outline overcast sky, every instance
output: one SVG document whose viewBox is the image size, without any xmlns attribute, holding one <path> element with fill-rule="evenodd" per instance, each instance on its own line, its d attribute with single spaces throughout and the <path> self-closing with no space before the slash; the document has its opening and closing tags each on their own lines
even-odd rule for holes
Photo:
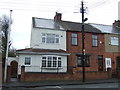
<svg viewBox="0 0 120 90">
<path fill-rule="evenodd" d="M 12 15 L 13 25 L 12 23 L 11 38 L 13 47 L 14 47 L 17 49 L 21 49 L 27 47 L 29 47 L 30 43 L 31 28 L 32 18 L 32 17 L 36 17 L 49 19 L 53 19 L 56 11 L 62 13 L 62 20 L 77 22 L 81 22 L 81 13 L 79 13 L 81 5 L 81 0 L 0 0 L 0 12 L 1 16 L 3 13 L 9 15 L 11 9 L 12 11 L 13 9 Z M 118 3 L 120 0 L 84 0 L 84 7 L 86 7 L 86 12 L 85 17 L 89 18 L 87 19 L 89 20 L 85 23 L 94 23 L 111 25 L 115 21 L 113 20 L 118 20 Z"/>
</svg>

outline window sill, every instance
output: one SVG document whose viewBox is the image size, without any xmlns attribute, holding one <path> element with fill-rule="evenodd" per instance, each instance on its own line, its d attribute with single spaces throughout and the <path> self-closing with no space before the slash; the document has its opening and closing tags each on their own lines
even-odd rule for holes
<svg viewBox="0 0 120 90">
<path fill-rule="evenodd" d="M 31 65 L 23 65 L 26 67 L 31 67 Z"/>
<path fill-rule="evenodd" d="M 120 45 L 115 45 L 109 44 L 112 46 L 118 46 Z"/>
<path fill-rule="evenodd" d="M 77 45 L 71 45 L 74 46 L 79 46 Z"/>
<path fill-rule="evenodd" d="M 40 69 L 48 69 L 53 70 L 62 69 L 62 67 L 43 67 Z"/>
<path fill-rule="evenodd" d="M 97 48 L 99 47 L 97 46 L 91 46 Z"/>
<path fill-rule="evenodd" d="M 84 67 L 82 65 L 78 65 L 78 67 Z M 86 65 L 88 66 L 84 66 L 86 67 L 90 67 L 90 65 Z"/>
<path fill-rule="evenodd" d="M 44 44 L 49 45 L 47 44 L 55 45 L 59 45 L 61 43 L 42 43 L 40 44 Z"/>
</svg>

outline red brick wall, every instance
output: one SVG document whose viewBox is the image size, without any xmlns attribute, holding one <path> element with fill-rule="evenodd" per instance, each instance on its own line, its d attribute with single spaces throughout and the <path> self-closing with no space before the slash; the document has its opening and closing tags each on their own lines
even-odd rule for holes
<svg viewBox="0 0 120 90">
<path fill-rule="evenodd" d="M 22 81 L 33 81 L 48 80 L 82 80 L 82 72 L 77 72 L 73 74 L 65 73 L 67 74 L 63 73 L 64 74 L 60 73 L 56 74 L 51 74 L 47 73 L 49 74 L 45 73 L 26 73 L 28 72 L 24 73 L 24 80 Z M 103 72 L 105 71 L 101 72 L 96 72 L 92 71 L 94 72 L 86 72 L 86 80 L 90 80 L 103 79 L 107 79 L 111 78 L 110 75 L 110 73 L 108 72 Z M 21 75 L 22 77 L 22 74 Z"/>
<path fill-rule="evenodd" d="M 25 68 L 23 65 L 21 68 L 21 81 L 33 81 L 48 80 L 82 80 L 83 74 L 83 73 L 77 70 L 72 70 L 75 72 L 73 73 L 67 73 L 69 72 L 65 73 L 48 73 L 34 72 L 25 72 Z M 111 70 L 107 71 L 109 72 L 102 71 L 98 72 L 100 71 L 91 71 L 85 72 L 85 76 L 87 80 L 93 79 L 91 80 L 96 79 L 107 79 L 111 78 Z"/>
<path fill-rule="evenodd" d="M 102 55 L 104 56 L 105 49 L 104 44 L 104 35 L 102 34 L 95 34 L 98 35 L 98 47 L 93 47 L 92 44 L 92 33 L 85 33 L 85 45 L 86 53 L 87 53 L 91 54 L 90 59 L 90 67 L 86 67 L 86 71 L 98 71 L 98 60 L 97 62 L 98 55 Z M 81 52 L 82 50 L 82 36 L 81 32 L 67 32 L 67 51 L 72 54 L 68 57 L 68 66 L 77 66 L 77 56 L 74 54 L 79 53 L 83 53 Z M 71 34 L 74 33 L 78 33 L 78 45 L 76 46 L 72 46 L 71 39 Z M 76 70 L 81 71 L 82 69 L 81 67 L 77 67 Z M 104 68 L 105 71 L 105 62 L 103 62 Z M 102 43 L 99 42 L 101 41 Z"/>
<path fill-rule="evenodd" d="M 20 81 L 25 81 L 25 66 L 21 66 L 21 74 Z"/>
</svg>

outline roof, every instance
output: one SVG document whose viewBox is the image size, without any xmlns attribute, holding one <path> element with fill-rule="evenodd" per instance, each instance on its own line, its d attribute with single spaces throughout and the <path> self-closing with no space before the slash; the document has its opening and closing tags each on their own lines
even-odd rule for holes
<svg viewBox="0 0 120 90">
<path fill-rule="evenodd" d="M 73 31 L 77 31 L 81 32 L 82 30 L 82 23 L 79 23 L 67 21 L 57 21 L 50 19 L 46 19 L 33 17 L 33 27 L 35 28 L 39 28 L 43 29 L 43 28 L 47 29 L 62 30 Z M 101 31 L 96 28 L 95 28 L 92 26 L 88 24 L 85 24 L 84 28 L 85 26 L 85 32 L 102 33 L 101 32 Z"/>
<path fill-rule="evenodd" d="M 58 23 L 63 26 L 66 30 L 71 31 L 77 31 L 81 32 L 82 30 L 82 23 L 71 22 L 67 21 L 59 21 Z M 84 24 L 84 31 L 87 32 L 97 33 L 101 33 L 101 31 L 99 29 L 95 28 L 92 26 L 88 24 Z"/>
<path fill-rule="evenodd" d="M 64 30 L 64 28 L 56 22 L 54 20 L 50 19 L 46 19 L 33 17 L 33 27 L 36 28 L 42 28 L 51 29 L 60 30 Z"/>
<path fill-rule="evenodd" d="M 73 22 L 67 21 L 57 21 L 50 19 L 46 19 L 33 17 L 33 28 L 39 28 L 44 29 L 42 28 L 47 29 L 60 30 L 75 31 L 81 32 L 82 30 L 82 23 Z M 120 28 L 118 27 L 112 26 L 114 25 L 110 25 L 96 24 L 84 24 L 84 28 L 85 30 L 83 31 L 90 33 L 107 33 L 120 34 Z"/>
<path fill-rule="evenodd" d="M 97 24 L 91 24 L 92 26 L 98 29 L 103 33 L 109 33 L 116 34 L 120 34 L 120 28 L 118 27 L 112 26 L 114 25 L 109 25 Z"/>
<path fill-rule="evenodd" d="M 69 53 L 65 51 L 60 49 L 61 50 L 48 49 L 39 49 L 31 48 L 27 48 L 25 49 L 21 49 L 17 50 L 17 54 L 56 54 L 60 55 L 58 54 L 63 55 L 69 55 Z"/>
</svg>

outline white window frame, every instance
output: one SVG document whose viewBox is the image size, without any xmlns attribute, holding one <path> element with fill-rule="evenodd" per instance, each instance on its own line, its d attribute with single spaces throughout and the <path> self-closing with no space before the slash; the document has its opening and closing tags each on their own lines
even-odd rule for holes
<svg viewBox="0 0 120 90">
<path fill-rule="evenodd" d="M 112 59 L 110 58 L 105 58 L 106 70 L 107 72 L 107 68 L 112 68 L 112 62 L 111 64 Z"/>
<path fill-rule="evenodd" d="M 92 35 L 92 46 L 94 47 L 98 47 L 98 35 Z"/>
<path fill-rule="evenodd" d="M 111 45 L 117 45 L 118 47 L 119 43 L 119 38 L 117 37 L 110 37 Z"/>
<path fill-rule="evenodd" d="M 54 34 L 48 33 L 50 34 L 46 33 L 42 33 L 42 43 L 51 44 L 59 44 L 60 40 L 59 35 L 58 34 Z"/>
<path fill-rule="evenodd" d="M 61 56 L 50 56 L 50 55 L 44 55 L 42 56 L 42 61 L 41 62 L 42 62 L 42 68 L 56 68 L 57 69 L 57 68 L 62 68 L 62 60 L 61 60 L 62 59 Z M 45 61 L 46 60 L 46 65 L 45 66 L 43 66 L 43 61 Z M 43 59 L 43 57 L 46 57 L 46 59 Z M 48 66 L 50 63 L 52 64 L 50 66 Z M 51 60 L 47 58 L 50 58 L 51 57 Z M 56 60 L 52 58 L 56 58 Z M 56 62 L 56 65 L 54 66 L 55 63 Z M 50 62 L 51 61 L 51 62 Z M 49 64 L 48 63 L 49 63 Z M 54 63 L 54 64 L 53 64 Z M 59 65 L 58 64 L 59 64 Z M 60 65 L 60 66 L 59 66 Z"/>
<path fill-rule="evenodd" d="M 26 66 L 31 66 L 31 58 L 32 59 L 31 57 L 25 57 L 24 64 Z M 30 64 L 26 64 L 26 60 L 29 60 L 30 60 L 29 63 L 30 61 Z"/>
<path fill-rule="evenodd" d="M 72 45 L 78 45 L 78 34 L 76 33 L 72 33 L 71 38 L 72 36 Z"/>
</svg>

